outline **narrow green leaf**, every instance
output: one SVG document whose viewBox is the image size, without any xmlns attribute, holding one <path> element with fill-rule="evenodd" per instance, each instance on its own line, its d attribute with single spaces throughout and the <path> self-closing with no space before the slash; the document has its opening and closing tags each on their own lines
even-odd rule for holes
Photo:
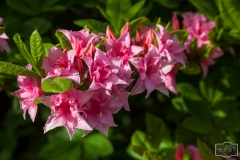
<svg viewBox="0 0 240 160">
<path fill-rule="evenodd" d="M 240 127 L 239 123 L 240 119 L 239 117 L 229 117 L 228 115 L 228 117 L 224 119 L 224 121 L 220 123 L 218 127 L 221 129 L 231 132 L 238 132 L 240 131 Z"/>
<path fill-rule="evenodd" d="M 6 74 L 13 75 L 18 76 L 16 75 L 31 76 L 38 76 L 38 74 L 36 72 L 32 71 L 29 70 L 24 67 L 20 66 L 5 62 L 0 61 L 0 73 L 4 73 Z"/>
<path fill-rule="evenodd" d="M 19 34 L 16 34 L 13 38 L 13 39 L 18 47 L 21 53 L 27 62 L 33 66 L 35 66 L 35 62 L 34 64 L 32 57 L 27 48 L 25 44 L 23 43 Z"/>
<path fill-rule="evenodd" d="M 46 92 L 55 93 L 60 93 L 64 92 L 68 90 L 72 87 L 72 81 L 70 79 L 61 77 L 57 77 L 53 79 L 50 78 L 43 81 L 41 85 L 42 89 Z"/>
<path fill-rule="evenodd" d="M 193 61 L 188 62 L 185 66 L 180 67 L 180 70 L 187 74 L 193 75 L 197 75 L 201 73 L 201 69 L 198 63 Z"/>
<path fill-rule="evenodd" d="M 155 153 L 150 152 L 146 151 L 145 151 L 143 155 L 143 160 L 157 160 L 161 159 L 160 156 Z"/>
<path fill-rule="evenodd" d="M 20 0 L 22 1 L 14 0 L 7 0 L 6 2 L 8 6 L 21 13 L 28 15 L 34 15 L 38 14 L 39 11 L 39 7 L 35 6 L 39 4 L 35 2 L 37 1 L 27 0 Z"/>
<path fill-rule="evenodd" d="M 192 131 L 202 134 L 209 134 L 214 131 L 214 129 L 212 125 L 209 124 L 211 123 L 207 123 L 201 119 L 200 119 L 196 117 L 189 117 L 185 119 L 184 119 L 183 123 L 182 121 L 184 127 Z"/>
<path fill-rule="evenodd" d="M 193 39 L 190 45 L 190 53 L 193 59 L 195 59 L 195 58 L 197 55 L 197 46 L 198 42 L 197 39 Z"/>
<path fill-rule="evenodd" d="M 113 25 L 116 33 L 118 35 L 121 28 L 124 24 L 125 23 L 124 18 L 125 13 L 130 9 L 131 5 L 131 0 L 107 0 L 106 12 L 109 18 L 110 23 Z"/>
<path fill-rule="evenodd" d="M 42 63 L 42 59 L 44 55 L 44 49 L 42 39 L 40 35 L 36 29 L 31 35 L 30 38 L 30 42 L 31 54 L 34 62 L 38 68 L 38 70 L 41 70 Z"/>
<path fill-rule="evenodd" d="M 59 41 L 61 45 L 62 48 L 64 49 L 71 50 L 72 48 L 72 47 L 68 39 L 63 33 L 56 31 L 55 35 Z"/>
<path fill-rule="evenodd" d="M 184 44 L 184 43 L 186 40 L 188 36 L 188 31 L 186 30 L 176 30 L 169 33 L 172 34 L 176 34 L 177 35 L 179 40 L 179 44 Z"/>
<path fill-rule="evenodd" d="M 240 31 L 240 21 L 238 20 L 240 16 L 239 7 L 240 9 L 240 4 L 238 0 L 231 0 L 225 1 L 227 0 L 221 0 L 221 11 L 220 15 L 222 19 L 222 23 L 225 27 L 226 28 L 231 29 L 235 29 L 239 31 Z M 210 10 L 213 11 L 213 9 Z"/>
<path fill-rule="evenodd" d="M 179 2 L 176 0 L 153 0 L 155 1 L 162 5 L 163 6 L 170 9 L 174 9 L 179 7 Z"/>
<path fill-rule="evenodd" d="M 75 22 L 73 23 L 79 26 L 84 27 L 86 24 L 88 28 L 89 27 L 91 30 L 92 31 L 97 34 L 97 33 L 101 32 L 105 33 L 107 25 L 108 25 L 107 23 L 103 22 L 93 19 L 83 19 L 79 20 L 73 21 Z"/>
<path fill-rule="evenodd" d="M 0 35 L 2 35 L 5 31 L 5 27 L 0 27 Z"/>
<path fill-rule="evenodd" d="M 127 11 L 124 17 L 126 22 L 127 21 L 128 21 L 135 17 L 137 14 L 143 6 L 145 4 L 145 0 L 141 0 L 139 1 L 132 6 L 130 10 Z"/>
<path fill-rule="evenodd" d="M 96 7 L 100 12 L 104 18 L 108 21 L 110 21 L 108 16 L 104 9 L 103 9 L 99 6 L 97 5 Z"/>
<path fill-rule="evenodd" d="M 213 19 L 219 14 L 217 6 L 214 2 L 215 1 L 209 0 L 189 0 L 189 2 L 193 4 L 198 10 L 199 11 L 205 14 L 209 19 Z"/>
<path fill-rule="evenodd" d="M 176 109 L 181 112 L 188 112 L 188 110 L 186 106 L 182 97 L 176 97 L 172 98 L 171 102 L 175 109 Z"/>
<path fill-rule="evenodd" d="M 199 139 L 198 138 L 197 144 L 201 157 L 205 160 L 205 159 L 208 160 L 216 160 L 216 158 L 214 154 L 214 151 L 212 149 Z"/>
<path fill-rule="evenodd" d="M 152 151 L 157 151 L 163 138 L 165 130 L 164 129 L 164 124 L 163 120 L 155 116 L 150 114 L 146 114 L 146 122 L 147 136 L 148 140 L 150 143 Z"/>
<path fill-rule="evenodd" d="M 45 43 L 43 44 L 44 50 L 44 55 L 46 58 L 49 54 L 50 50 L 54 45 L 50 43 Z"/>
<path fill-rule="evenodd" d="M 202 99 L 200 95 L 194 86 L 189 83 L 183 82 L 181 82 L 177 84 L 177 89 L 180 94 L 181 92 L 181 95 L 185 98 L 193 100 L 198 101 Z"/>
</svg>

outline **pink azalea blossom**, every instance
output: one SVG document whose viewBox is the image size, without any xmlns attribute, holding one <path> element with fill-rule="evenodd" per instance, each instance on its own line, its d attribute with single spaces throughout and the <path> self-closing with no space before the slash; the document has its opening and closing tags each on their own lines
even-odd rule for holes
<svg viewBox="0 0 240 160">
<path fill-rule="evenodd" d="M 43 67 L 46 73 L 47 73 L 47 77 L 42 80 L 44 80 L 51 77 L 63 77 L 68 78 L 72 80 L 76 83 L 80 84 L 80 79 L 79 72 L 74 68 L 73 64 L 74 58 L 74 54 L 73 50 L 71 50 L 66 53 L 65 53 L 60 49 L 56 47 L 52 47 L 48 56 L 43 58 Z"/>
<path fill-rule="evenodd" d="M 148 53 L 145 58 L 139 57 L 139 58 L 132 61 L 132 63 L 138 70 L 139 74 L 139 78 L 134 86 L 131 91 L 131 93 L 132 95 L 142 93 L 146 88 L 147 92 L 146 99 L 152 91 L 156 89 L 165 94 L 168 95 L 168 91 L 164 82 L 165 81 L 165 77 L 163 72 L 165 67 L 164 66 L 159 66 L 161 65 L 161 62 L 159 54 L 158 55 L 159 52 L 155 46 L 151 45 L 151 46 Z M 168 70 L 164 73 L 168 73 L 169 72 Z M 160 67 L 161 67 L 163 68 L 161 69 Z"/>
<path fill-rule="evenodd" d="M 175 153 L 175 160 L 183 160 L 184 154 L 184 150 L 185 150 L 183 145 L 184 144 L 180 143 Z"/>
<path fill-rule="evenodd" d="M 71 89 L 63 93 L 58 94 L 50 96 L 47 96 L 40 98 L 40 101 L 51 109 L 51 114 L 48 118 L 44 128 L 44 133 L 45 133 L 50 130 L 60 126 L 65 126 L 71 139 L 73 139 L 72 138 L 74 134 L 74 129 L 91 130 L 93 129 L 89 126 L 89 125 L 82 117 L 79 112 L 83 112 L 82 106 L 89 100 L 92 95 L 92 92 L 82 92 L 82 91 L 71 88 Z"/>
<path fill-rule="evenodd" d="M 25 120 L 26 118 L 26 112 L 27 110 L 29 114 L 33 122 L 34 122 L 36 116 L 37 110 L 37 104 L 34 103 L 35 100 L 40 96 L 44 94 L 44 93 L 41 88 L 41 84 L 38 78 L 34 77 L 22 76 L 18 76 L 17 82 L 20 89 L 11 94 L 15 95 L 14 96 L 18 97 L 20 101 L 20 106 L 22 110 L 23 108 L 23 116 Z M 32 66 L 28 64 L 26 68 L 30 70 L 32 69 Z"/>
<path fill-rule="evenodd" d="M 106 54 L 101 51 L 102 50 L 97 49 L 95 55 L 94 59 L 92 59 L 89 57 L 83 57 L 83 59 L 89 67 L 90 75 L 92 82 L 89 88 L 89 90 L 94 90 L 98 89 L 103 88 L 107 90 L 111 90 L 113 85 L 122 84 L 127 84 L 127 83 L 116 76 L 117 72 L 118 72 L 118 68 L 116 68 L 112 61 L 111 61 L 107 58 Z"/>
<path fill-rule="evenodd" d="M 4 33 L 0 35 L 0 50 L 1 52 L 5 50 L 8 54 L 9 52 L 10 54 L 11 50 L 6 40 L 7 39 L 9 39 L 7 35 Z M 1 26 L 3 22 L 3 18 L 0 17 L 0 24 Z"/>
<path fill-rule="evenodd" d="M 166 76 L 166 80 L 164 81 L 168 90 L 177 95 L 178 93 L 176 85 L 176 79 L 175 77 L 179 69 L 179 64 L 175 64 L 177 65 L 174 65 L 173 69 L 164 76 Z"/>
<path fill-rule="evenodd" d="M 190 145 L 186 147 L 188 148 L 184 149 L 184 147 L 182 143 L 180 143 L 175 153 L 175 160 L 183 160 L 184 154 L 185 152 L 189 153 L 193 160 L 203 160 L 201 157 L 201 156 L 197 147 L 193 145 Z"/>
<path fill-rule="evenodd" d="M 113 126 L 117 126 L 116 125 L 113 120 L 112 114 L 114 114 L 118 112 L 121 109 L 122 105 L 121 101 L 118 100 L 114 98 L 105 90 L 104 89 L 100 89 L 100 90 L 94 92 L 94 94 L 90 100 L 83 106 L 84 111 L 85 109 L 83 116 L 86 121 L 91 127 L 96 129 L 98 130 L 107 136 L 109 127 Z M 83 135 L 86 135 L 91 131 L 85 131 L 85 134 Z"/>
<path fill-rule="evenodd" d="M 91 46 L 91 44 L 96 44 L 99 40 L 99 38 L 104 34 L 101 34 L 97 35 L 93 33 L 89 33 L 89 30 L 72 31 L 64 30 L 58 30 L 58 31 L 63 33 L 69 40 L 72 46 L 73 51 L 74 50 L 76 58 L 77 57 L 83 57 L 85 56 L 94 57 L 93 52 L 92 53 L 89 49 Z"/>
</svg>

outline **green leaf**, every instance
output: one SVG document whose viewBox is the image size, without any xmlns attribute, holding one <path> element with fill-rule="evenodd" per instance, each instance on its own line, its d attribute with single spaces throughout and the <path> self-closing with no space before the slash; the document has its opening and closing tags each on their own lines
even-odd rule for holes
<svg viewBox="0 0 240 160">
<path fill-rule="evenodd" d="M 231 29 L 235 29 L 239 31 L 240 31 L 240 21 L 238 20 L 240 16 L 239 7 L 240 9 L 240 4 L 238 0 L 232 0 L 224 1 L 226 0 L 221 0 L 221 11 L 220 15 L 222 19 L 222 24 L 223 24 L 225 28 Z M 211 11 L 213 10 L 212 8 Z"/>
<path fill-rule="evenodd" d="M 2 35 L 5 31 L 5 27 L 0 27 L 0 35 Z"/>
<path fill-rule="evenodd" d="M 179 44 L 184 44 L 184 43 L 186 40 L 188 36 L 188 31 L 186 30 L 175 30 L 169 33 L 172 34 L 176 34 L 177 35 L 179 40 Z"/>
<path fill-rule="evenodd" d="M 56 31 L 55 35 L 59 41 L 61 45 L 62 48 L 64 49 L 71 50 L 72 48 L 72 47 L 67 37 L 61 32 Z"/>
<path fill-rule="evenodd" d="M 46 92 L 57 93 L 61 93 L 66 91 L 72 87 L 72 81 L 70 79 L 61 77 L 57 77 L 53 79 L 50 78 L 43 81 L 41 85 L 42 89 Z"/>
<path fill-rule="evenodd" d="M 16 34 L 13 38 L 13 39 L 18 47 L 21 53 L 27 62 L 31 64 L 33 66 L 35 66 L 35 62 L 34 64 L 32 57 L 27 48 L 25 44 L 23 43 L 19 34 Z"/>
<path fill-rule="evenodd" d="M 193 4 L 198 10 L 199 11 L 203 13 L 210 19 L 214 19 L 219 14 L 217 6 L 214 2 L 215 1 L 210 0 L 212 1 L 208 0 L 189 0 L 189 2 Z"/>
<path fill-rule="evenodd" d="M 229 116 L 223 120 L 219 125 L 218 127 L 221 129 L 231 132 L 238 132 L 240 131 L 240 127 L 239 123 L 240 119 L 239 117 L 229 117 Z"/>
<path fill-rule="evenodd" d="M 0 61 L 0 73 L 4 73 L 6 74 L 13 75 L 18 76 L 16 75 L 31 76 L 37 76 L 39 75 L 35 72 L 29 70 L 24 67 L 20 66 L 5 62 Z"/>
<path fill-rule="evenodd" d="M 39 155 L 41 158 L 42 159 L 56 159 L 56 156 L 58 160 L 67 160 L 65 159 L 72 160 L 81 159 L 82 150 L 81 143 L 77 142 L 71 142 L 68 140 L 63 139 L 59 139 L 57 140 L 51 141 L 44 145 L 40 151 Z"/>
<path fill-rule="evenodd" d="M 149 23 L 150 22 L 148 18 L 144 17 L 140 17 L 140 18 L 134 20 L 130 22 L 131 34 L 132 35 L 134 35 L 138 27 L 142 26 L 140 25 L 145 25 Z"/>
<path fill-rule="evenodd" d="M 182 96 L 188 99 L 195 100 L 197 101 L 202 99 L 197 90 L 196 87 L 195 87 L 189 83 L 183 82 L 181 82 L 177 84 L 177 89 L 179 93 L 181 93 Z"/>
<path fill-rule="evenodd" d="M 143 6 L 145 4 L 145 0 L 141 0 L 139 1 L 132 6 L 131 9 L 127 11 L 124 17 L 125 21 L 128 21 L 135 17 L 137 14 Z"/>
<path fill-rule="evenodd" d="M 54 45 L 50 43 L 45 43 L 43 44 L 44 50 L 44 55 L 46 58 L 49 54 L 50 50 Z"/>
<path fill-rule="evenodd" d="M 147 137 L 145 133 L 141 131 L 138 131 L 138 130 L 134 132 L 131 138 L 131 143 L 128 147 L 127 149 L 127 153 L 131 156 L 136 159 L 142 159 L 142 157 L 145 151 L 149 149 L 150 149 L 150 145 L 147 139 Z"/>
<path fill-rule="evenodd" d="M 84 157 L 86 157 L 82 159 L 96 159 L 100 157 L 104 157 L 109 155 L 113 153 L 114 150 L 110 140 L 107 137 L 100 133 L 94 133 L 96 134 L 91 134 L 85 137 L 83 140 Z"/>
<path fill-rule="evenodd" d="M 42 63 L 42 59 L 44 55 L 44 49 L 42 39 L 37 30 L 36 30 L 31 34 L 30 38 L 30 42 L 31 54 L 34 62 L 38 68 L 38 70 L 41 70 Z"/>
<path fill-rule="evenodd" d="M 218 88 L 215 83 L 214 80 L 210 79 L 211 78 L 207 78 L 205 79 L 200 81 L 200 85 L 199 83 L 200 90 L 204 98 L 213 105 L 214 105 L 221 101 L 223 96 L 223 92 L 218 89 L 216 88 Z"/>
<path fill-rule="evenodd" d="M 179 2 L 176 0 L 153 0 L 155 1 L 162 5 L 163 6 L 170 9 L 174 9 L 179 7 Z"/>
<path fill-rule="evenodd" d="M 118 35 L 121 28 L 124 24 L 124 16 L 126 12 L 130 9 L 131 5 L 131 0 L 120 0 L 122 1 L 116 0 L 107 0 L 106 12 L 109 18 L 110 23 L 114 26 L 116 34 Z"/>
<path fill-rule="evenodd" d="M 150 152 L 146 151 L 145 151 L 143 155 L 143 160 L 157 160 L 161 159 L 160 156 L 155 153 Z"/>
<path fill-rule="evenodd" d="M 103 22 L 93 19 L 83 19 L 79 20 L 73 21 L 75 22 L 73 23 L 79 26 L 84 27 L 86 24 L 94 33 L 98 34 L 97 33 L 101 32 L 105 33 L 107 25 L 108 25 L 107 23 Z"/>
<path fill-rule="evenodd" d="M 196 117 L 187 117 L 189 118 L 185 118 L 183 122 L 182 122 L 184 127 L 192 131 L 202 134 L 209 134 L 214 131 L 214 130 L 213 126 L 208 123 L 207 123 L 203 120 Z"/>
<path fill-rule="evenodd" d="M 191 75 L 197 75 L 201 73 L 201 69 L 198 63 L 193 61 L 188 62 L 185 66 L 184 68 L 184 66 L 180 67 L 180 70 L 185 73 Z"/>
<path fill-rule="evenodd" d="M 159 148 L 161 142 L 163 138 L 165 131 L 164 124 L 163 120 L 153 115 L 147 113 L 146 116 L 146 122 L 147 136 L 149 143 L 150 141 L 151 148 L 153 151 L 157 151 Z"/>
<path fill-rule="evenodd" d="M 186 106 L 182 97 L 175 97 L 173 98 L 172 98 L 171 102 L 175 109 L 182 112 L 188 112 L 188 110 Z"/>
<path fill-rule="evenodd" d="M 211 114 L 206 103 L 203 101 L 195 101 L 184 98 L 184 101 L 188 109 L 189 113 L 193 116 L 198 118 L 207 123 L 211 123 Z"/>
<path fill-rule="evenodd" d="M 205 159 L 208 160 L 216 160 L 216 158 L 212 150 L 212 149 L 199 139 L 198 138 L 197 144 L 201 157 L 205 160 Z"/>
</svg>

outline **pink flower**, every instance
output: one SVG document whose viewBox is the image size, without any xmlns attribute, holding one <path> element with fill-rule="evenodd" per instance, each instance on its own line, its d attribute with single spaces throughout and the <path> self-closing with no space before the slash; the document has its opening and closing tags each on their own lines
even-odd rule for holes
<svg viewBox="0 0 240 160">
<path fill-rule="evenodd" d="M 175 153 L 175 160 L 183 160 L 184 154 L 184 147 L 182 143 L 180 143 Z"/>
<path fill-rule="evenodd" d="M 168 90 L 177 95 L 178 93 L 176 85 L 176 81 L 175 77 L 179 69 L 179 64 L 175 64 L 177 65 L 174 65 L 173 69 L 164 76 L 166 76 L 166 80 L 164 81 Z"/>
<path fill-rule="evenodd" d="M 132 95 L 142 93 L 145 89 L 146 87 L 147 91 L 146 99 L 152 91 L 156 89 L 165 94 L 168 95 L 168 91 L 166 87 L 164 82 L 165 78 L 164 74 L 165 73 L 161 72 L 166 70 L 165 74 L 166 73 L 170 72 L 169 71 L 166 66 L 161 66 L 161 62 L 162 62 L 160 59 L 159 52 L 155 46 L 151 45 L 151 46 L 147 55 L 143 58 L 141 57 L 132 61 L 132 63 L 138 70 L 139 74 L 139 78 L 134 86 L 131 91 L 131 93 Z"/>
<path fill-rule="evenodd" d="M 82 106 L 89 100 L 92 95 L 92 92 L 84 92 L 71 88 L 71 89 L 63 93 L 58 94 L 50 96 L 47 96 L 40 98 L 40 101 L 51 109 L 51 115 L 49 116 L 44 128 L 44 133 L 45 133 L 50 130 L 60 126 L 65 126 L 71 139 L 73 139 L 72 138 L 74 134 L 74 129 L 91 130 L 93 129 L 89 126 L 89 125 L 82 117 L 79 112 L 83 112 Z"/>
<path fill-rule="evenodd" d="M 113 97 L 107 93 L 105 89 L 100 89 L 102 90 L 95 91 L 93 96 L 92 97 L 83 107 L 84 111 L 85 109 L 83 116 L 86 121 L 91 127 L 96 129 L 98 130 L 107 136 L 109 127 L 113 126 L 117 126 L 116 125 L 113 120 L 112 114 L 114 114 L 118 112 L 121 108 L 122 107 L 122 103 L 119 100 L 112 98 Z M 91 131 L 85 131 L 85 134 L 83 135 L 86 135 Z"/>
<path fill-rule="evenodd" d="M 79 72 L 74 68 L 73 64 L 74 56 L 74 52 L 71 50 L 66 53 L 63 53 L 63 51 L 56 47 L 52 47 L 48 56 L 43 58 L 43 67 L 46 73 L 47 73 L 47 77 L 42 80 L 44 80 L 51 77 L 63 77 L 68 78 L 72 80 L 76 83 L 80 84 L 80 79 Z"/>
<path fill-rule="evenodd" d="M 1 52 L 5 50 L 8 54 L 9 52 L 10 54 L 11 50 L 6 40 L 7 39 L 9 39 L 7 35 L 4 33 L 0 35 L 0 50 Z M 0 24 L 1 26 L 3 22 L 3 18 L 0 17 Z"/>
<path fill-rule="evenodd" d="M 213 65 L 215 63 L 214 60 L 215 59 L 223 55 L 224 54 L 222 50 L 218 47 L 215 47 L 212 52 L 212 54 L 208 58 L 201 61 L 200 64 L 202 68 L 203 72 L 203 75 L 205 78 L 208 72 L 208 67 L 209 65 Z"/>
<path fill-rule="evenodd" d="M 182 13 L 183 21 L 183 29 L 184 29 L 188 30 L 189 34 L 185 46 L 186 44 L 186 48 L 189 48 L 190 42 L 191 44 L 192 40 L 196 38 L 198 41 L 198 48 L 205 44 L 209 44 L 211 43 L 208 39 L 208 35 L 209 31 L 215 27 L 215 25 L 214 21 L 207 21 L 207 18 L 202 13 L 198 13 L 196 14 L 191 12 L 187 12 L 183 14 Z"/>
<path fill-rule="evenodd" d="M 92 82 L 89 88 L 89 90 L 94 90 L 98 89 L 103 88 L 107 90 L 111 90 L 113 85 L 122 84 L 127 84 L 127 83 L 116 76 L 118 69 L 113 63 L 113 62 L 109 60 L 105 54 L 101 50 L 97 49 L 95 55 L 94 59 L 92 59 L 89 57 L 83 57 L 83 59 L 89 67 L 90 75 Z"/>
<path fill-rule="evenodd" d="M 20 106 L 22 110 L 23 108 L 23 116 L 25 120 L 26 118 L 26 112 L 28 109 L 28 112 L 33 122 L 34 122 L 36 116 L 37 110 L 37 104 L 34 103 L 35 99 L 44 94 L 44 93 L 41 88 L 41 84 L 37 77 L 33 77 L 23 76 L 18 76 L 18 85 L 20 89 L 11 94 L 15 95 L 14 96 L 18 97 L 20 101 Z M 26 68 L 30 70 L 32 69 L 32 66 L 28 64 Z"/>
<path fill-rule="evenodd" d="M 187 146 L 187 147 L 185 150 L 183 145 L 184 144 L 180 143 L 175 153 L 175 160 L 183 160 L 184 154 L 186 152 L 188 152 L 192 158 L 194 160 L 203 160 L 201 157 L 201 156 L 197 147 L 192 145 Z"/>
<path fill-rule="evenodd" d="M 101 34 L 97 35 L 93 33 L 89 33 L 89 30 L 72 31 L 64 30 L 58 30 L 58 31 L 63 33 L 69 40 L 72 46 L 73 51 L 74 50 L 76 58 L 77 57 L 83 57 L 85 56 L 94 57 L 93 52 L 90 52 L 89 48 L 91 47 L 91 44 L 96 44 L 99 40 L 99 38 L 104 34 Z"/>
</svg>

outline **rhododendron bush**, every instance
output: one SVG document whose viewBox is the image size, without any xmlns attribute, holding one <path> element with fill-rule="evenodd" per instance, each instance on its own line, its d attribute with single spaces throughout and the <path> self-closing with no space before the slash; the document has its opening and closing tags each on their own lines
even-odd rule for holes
<svg viewBox="0 0 240 160">
<path fill-rule="evenodd" d="M 60 0 L 53 1 L 8 0 L 0 3 L 0 52 L 0 92 L 3 104 L 1 108 L 1 148 L 0 157 L 4 159 L 134 159 L 204 160 L 225 159 L 215 155 L 215 144 L 227 142 L 236 143 L 240 142 L 239 81 L 240 73 L 239 56 L 240 34 L 239 11 L 240 3 L 236 0 L 220 1 L 194 0 L 185 1 L 171 0 L 138 1 L 132 0 L 83 1 L 72 0 L 68 2 Z M 224 158 L 238 159 L 237 156 L 228 155 Z"/>
</svg>

